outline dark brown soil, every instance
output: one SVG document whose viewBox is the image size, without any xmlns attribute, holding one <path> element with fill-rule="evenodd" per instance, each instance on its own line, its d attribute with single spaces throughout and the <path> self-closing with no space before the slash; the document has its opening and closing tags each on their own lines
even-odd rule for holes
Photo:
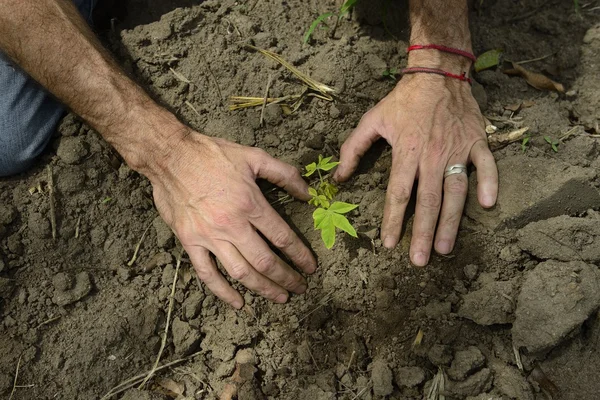
<svg viewBox="0 0 600 400">
<path fill-rule="evenodd" d="M 496 152 L 501 176 L 500 204 L 488 214 L 478 208 L 471 193 L 456 250 L 451 257 L 434 256 L 430 265 L 420 270 L 409 265 L 410 219 L 402 243 L 394 252 L 383 249 L 378 234 L 390 164 L 389 149 L 381 143 L 367 155 L 354 179 L 342 187 L 341 199 L 361 204 L 350 217 L 360 233 L 358 240 L 340 236 L 333 250 L 326 250 L 312 226 L 310 206 L 296 201 L 275 206 L 314 249 L 320 264 L 306 295 L 293 297 L 287 305 L 274 305 L 245 292 L 247 307 L 239 313 L 221 303 L 196 280 L 185 257 L 175 293 L 174 320 L 162 362 L 196 354 L 174 368 L 164 370 L 143 390 L 129 390 L 125 399 L 167 399 L 169 383 L 184 383 L 184 399 L 218 399 L 229 382 L 238 382 L 238 399 L 424 399 L 439 368 L 446 374 L 446 399 L 546 399 L 558 389 L 562 399 L 595 399 L 600 391 L 600 230 L 600 144 L 598 140 L 600 115 L 600 31 L 598 1 L 582 2 L 578 13 L 571 1 L 487 0 L 474 3 L 471 21 L 476 53 L 503 47 L 507 59 L 518 61 L 551 56 L 525 65 L 566 85 L 566 95 L 539 91 L 495 69 L 475 74 L 479 104 L 502 133 L 528 125 L 532 140 L 524 153 L 519 142 Z M 0 393 L 8 399 L 20 361 L 15 399 L 99 399 L 121 382 L 150 369 L 160 346 L 177 251 L 174 238 L 153 207 L 150 183 L 126 167 L 100 136 L 70 115 L 62 123 L 49 150 L 29 174 L 0 181 L 0 345 Z M 341 21 L 332 39 L 328 30 L 317 29 L 309 45 L 302 45 L 302 34 L 319 12 L 335 9 L 334 2 L 236 1 L 130 0 L 121 5 L 127 12 L 103 36 L 127 70 L 159 100 L 197 131 L 261 148 L 299 167 L 314 161 L 319 154 L 334 155 L 360 117 L 392 89 L 394 82 L 381 73 L 404 64 L 407 29 L 405 3 L 362 1 L 350 17 Z M 259 126 L 260 110 L 228 111 L 229 95 L 262 96 L 269 75 L 273 77 L 272 95 L 287 95 L 302 89 L 286 71 L 243 46 L 250 43 L 279 53 L 309 75 L 340 90 L 334 103 L 312 98 L 293 115 L 284 115 L 279 107 L 266 107 L 265 126 Z M 58 228 L 56 241 L 51 236 L 47 167 L 52 167 Z M 126 265 L 148 226 L 136 264 Z M 555 153 L 543 138 L 564 138 Z M 514 115 L 504 107 L 524 102 L 527 106 Z M 278 191 L 265 190 L 272 203 L 278 200 Z M 518 370 L 514 347 L 521 356 L 524 370 Z M 422 344 L 412 344 L 421 329 Z"/>
</svg>

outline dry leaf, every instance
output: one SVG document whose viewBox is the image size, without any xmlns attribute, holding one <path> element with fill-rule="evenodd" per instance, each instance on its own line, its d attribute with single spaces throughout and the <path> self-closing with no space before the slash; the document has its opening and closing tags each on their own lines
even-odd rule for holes
<svg viewBox="0 0 600 400">
<path fill-rule="evenodd" d="M 522 103 L 514 103 L 516 104 L 511 104 L 503 107 L 505 108 L 505 109 L 513 112 L 514 113 L 518 112 L 521 108 Z"/>
<path fill-rule="evenodd" d="M 171 379 L 165 378 L 156 378 L 156 382 L 164 392 L 168 396 L 174 398 L 178 396 L 182 396 L 185 391 L 185 387 L 183 383 L 178 383 Z"/>
<path fill-rule="evenodd" d="M 564 86 L 561 84 L 553 81 L 544 75 L 536 73 L 529 71 L 520 65 L 513 62 L 512 64 L 512 69 L 505 69 L 504 73 L 508 75 L 515 75 L 520 76 L 526 79 L 527 83 L 533 87 L 540 90 L 555 90 L 561 93 L 564 92 Z"/>
<path fill-rule="evenodd" d="M 522 139 L 525 134 L 529 131 L 530 127 L 526 127 L 510 132 L 496 135 L 492 135 L 488 136 L 488 143 L 492 151 L 496 150 L 504 146 Z"/>
<path fill-rule="evenodd" d="M 529 108 L 535 105 L 535 102 L 531 100 L 524 100 L 521 105 L 522 108 Z"/>
</svg>

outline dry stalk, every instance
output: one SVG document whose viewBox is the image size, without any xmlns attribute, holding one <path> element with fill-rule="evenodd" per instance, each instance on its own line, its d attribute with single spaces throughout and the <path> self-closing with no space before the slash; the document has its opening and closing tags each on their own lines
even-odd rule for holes
<svg viewBox="0 0 600 400">
<path fill-rule="evenodd" d="M 172 68 L 169 68 L 170 72 L 179 80 L 182 82 L 190 84 L 191 82 L 190 80 L 180 73 L 176 71 Z"/>
<path fill-rule="evenodd" d="M 330 96 L 335 93 L 335 89 L 330 87 L 315 80 L 311 78 L 306 74 L 300 71 L 287 61 L 283 57 L 276 53 L 261 49 L 251 45 L 247 45 L 247 47 L 252 49 L 261 53 L 267 57 L 277 62 L 283 66 L 287 69 L 299 79 L 305 83 L 309 88 L 324 95 L 330 102 L 334 99 Z"/>
<path fill-rule="evenodd" d="M 128 263 L 127 265 L 130 267 L 134 264 L 136 260 L 141 246 L 149 229 L 152 225 L 152 222 L 150 222 L 144 231 L 141 237 L 134 250 L 134 253 L 131 259 Z"/>
<path fill-rule="evenodd" d="M 22 356 L 23 355 L 20 355 L 18 361 L 14 378 L 13 385 L 9 399 L 10 400 L 12 400 L 14 394 L 16 390 L 20 367 Z"/>
<path fill-rule="evenodd" d="M 201 117 L 201 115 L 197 110 L 190 102 L 186 100 L 185 103 L 198 117 Z"/>
<path fill-rule="evenodd" d="M 184 249 L 181 249 L 179 254 L 177 260 L 174 277 L 169 298 L 169 303 L 167 316 L 165 328 L 162 339 L 160 349 L 157 356 L 154 364 L 151 370 L 139 386 L 139 390 L 149 381 L 156 371 L 166 344 L 174 302 L 174 298 L 179 269 L 181 264 L 181 257 Z"/>
<path fill-rule="evenodd" d="M 52 237 L 55 241 L 57 235 L 56 222 L 56 217 L 54 197 L 54 190 L 53 173 L 52 168 L 49 164 L 47 168 L 48 184 L 49 199 L 50 215 L 51 229 L 52 233 Z"/>
<path fill-rule="evenodd" d="M 80 234 L 80 230 L 81 216 L 79 216 L 76 223 L 75 235 L 75 239 L 78 239 Z"/>
<path fill-rule="evenodd" d="M 132 388 L 144 379 L 148 375 L 148 371 L 128 379 L 116 386 L 107 393 L 101 400 L 106 400 L 131 388 Z M 200 351 L 189 356 L 176 360 L 175 360 L 156 368 L 153 373 L 155 373 L 188 360 L 200 354 Z"/>
<path fill-rule="evenodd" d="M 264 120 L 264 114 L 267 103 L 268 97 L 269 92 L 272 80 L 272 78 L 271 74 L 269 74 L 267 84 L 265 90 L 264 97 L 261 109 L 260 119 L 259 126 L 263 126 Z"/>
<path fill-rule="evenodd" d="M 497 150 L 511 143 L 521 140 L 525 134 L 529 131 L 529 127 L 525 127 L 520 129 L 519 129 L 506 133 L 490 136 L 488 138 L 488 143 L 492 151 Z"/>
</svg>

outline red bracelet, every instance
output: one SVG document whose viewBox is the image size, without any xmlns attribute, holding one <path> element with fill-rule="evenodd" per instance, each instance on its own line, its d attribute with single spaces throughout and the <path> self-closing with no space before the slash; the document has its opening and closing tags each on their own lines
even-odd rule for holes
<svg viewBox="0 0 600 400">
<path fill-rule="evenodd" d="M 440 75 L 451 78 L 456 79 L 467 82 L 470 84 L 472 83 L 472 80 L 466 76 L 466 72 L 459 75 L 438 69 L 433 68 L 421 67 L 413 67 L 409 68 L 406 68 L 401 71 L 402 74 L 427 73 Z"/>
<path fill-rule="evenodd" d="M 459 55 L 467 58 L 474 62 L 476 61 L 476 56 L 473 54 L 466 51 L 441 45 L 430 44 L 428 45 L 412 45 L 408 47 L 407 52 L 408 54 L 410 51 L 419 50 L 432 49 L 447 53 Z"/>
</svg>

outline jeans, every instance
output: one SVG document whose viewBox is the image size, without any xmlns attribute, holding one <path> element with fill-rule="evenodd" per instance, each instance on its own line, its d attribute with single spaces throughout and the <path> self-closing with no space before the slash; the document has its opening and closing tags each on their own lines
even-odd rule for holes
<svg viewBox="0 0 600 400">
<path fill-rule="evenodd" d="M 47 145 L 60 119 L 66 109 L 36 82 L 17 66 L 4 54 L 0 51 L 0 177 L 12 175 L 22 172 L 29 168 Z M 97 0 L 73 0 L 83 17 L 90 23 L 93 9 Z"/>
</svg>

